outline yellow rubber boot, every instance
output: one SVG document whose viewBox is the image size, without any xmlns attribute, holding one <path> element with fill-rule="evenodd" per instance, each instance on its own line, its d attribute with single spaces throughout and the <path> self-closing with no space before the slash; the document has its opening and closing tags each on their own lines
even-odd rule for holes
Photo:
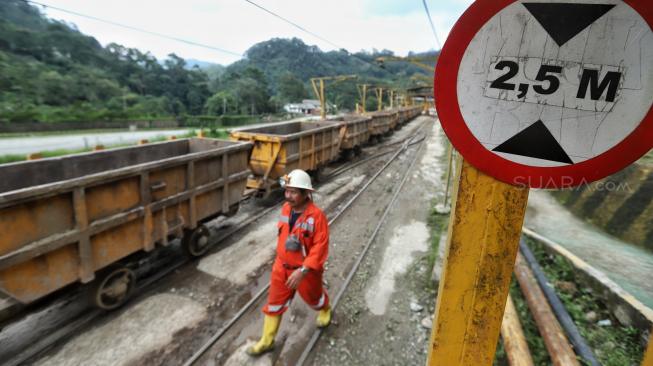
<svg viewBox="0 0 653 366">
<path fill-rule="evenodd" d="M 329 306 L 319 311 L 316 320 L 316 324 L 318 328 L 322 328 L 326 327 L 330 324 L 332 316 L 331 306 Z"/>
<path fill-rule="evenodd" d="M 268 315 L 266 314 L 264 318 L 263 332 L 260 340 L 256 344 L 252 346 L 247 349 L 247 353 L 252 356 L 258 356 L 273 349 L 275 337 L 279 328 L 280 323 L 281 319 L 281 315 Z"/>
</svg>

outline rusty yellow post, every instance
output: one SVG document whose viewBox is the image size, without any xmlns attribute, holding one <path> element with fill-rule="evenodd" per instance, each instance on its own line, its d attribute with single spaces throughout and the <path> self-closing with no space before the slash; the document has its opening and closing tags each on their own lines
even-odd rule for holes
<svg viewBox="0 0 653 366">
<path fill-rule="evenodd" d="M 148 143 L 149 141 L 146 139 L 142 139 L 138 141 L 138 145 L 144 145 Z"/>
<path fill-rule="evenodd" d="M 98 144 L 100 145 L 96 145 L 93 147 L 93 151 L 101 151 L 105 149 L 104 145 Z"/>
<path fill-rule="evenodd" d="M 642 361 L 641 366 L 653 366 L 653 329 L 650 336 L 649 337 L 649 342 L 647 350 L 646 350 Z"/>
<path fill-rule="evenodd" d="M 455 188 L 449 227 L 446 252 L 443 264 L 443 273 L 439 288 L 428 357 L 428 365 L 435 366 L 473 365 L 477 366 L 492 365 L 499 335 L 511 277 L 515 262 L 529 192 L 528 188 L 515 187 L 499 181 L 478 170 L 464 160 L 457 173 L 457 184 Z"/>
<path fill-rule="evenodd" d="M 383 109 L 383 88 L 377 88 L 376 91 L 377 99 L 378 111 L 382 111 Z"/>
<path fill-rule="evenodd" d="M 206 136 L 206 134 L 204 130 L 203 129 L 199 129 L 196 133 L 196 137 L 201 138 L 205 138 Z"/>
<path fill-rule="evenodd" d="M 390 108 L 393 109 L 394 107 L 394 90 L 390 90 Z"/>
<path fill-rule="evenodd" d="M 324 79 L 320 79 L 320 92 L 319 97 L 320 95 L 321 113 L 321 119 L 325 119 L 326 117 L 326 107 L 324 91 Z"/>
</svg>

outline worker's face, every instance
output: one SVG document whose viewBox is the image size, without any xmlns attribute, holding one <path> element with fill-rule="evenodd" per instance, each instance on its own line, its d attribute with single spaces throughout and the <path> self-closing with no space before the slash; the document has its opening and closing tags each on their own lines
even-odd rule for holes
<svg viewBox="0 0 653 366">
<path fill-rule="evenodd" d="M 305 202 L 306 198 L 306 194 L 302 192 L 299 188 L 287 187 L 285 189 L 285 198 L 292 208 L 298 208 L 302 207 Z"/>
</svg>

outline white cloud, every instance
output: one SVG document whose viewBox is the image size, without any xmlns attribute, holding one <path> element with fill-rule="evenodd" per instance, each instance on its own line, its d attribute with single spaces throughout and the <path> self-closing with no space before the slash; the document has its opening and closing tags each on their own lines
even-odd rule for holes
<svg viewBox="0 0 653 366">
<path fill-rule="evenodd" d="M 327 51 L 335 47 L 301 31 L 242 0 L 188 0 L 184 1 L 126 0 L 41 0 L 46 4 L 156 32 L 166 34 L 243 54 L 253 44 L 275 37 L 298 37 L 308 44 L 314 44 Z M 291 20 L 334 43 L 353 52 L 363 49 L 390 49 L 401 55 L 411 51 L 423 51 L 437 48 L 425 14 L 419 11 L 409 11 L 394 15 L 385 11 L 375 11 L 374 2 L 337 0 L 326 1 L 310 0 L 254 0 L 259 4 Z M 82 32 L 94 36 L 103 44 L 113 42 L 151 52 L 159 58 L 173 52 L 184 58 L 192 58 L 225 64 L 235 61 L 238 57 L 129 30 L 68 14 L 49 8 L 45 12 L 51 17 L 75 23 Z M 449 31 L 469 0 L 438 0 L 435 5 L 430 3 L 430 10 L 440 39 L 443 43 Z"/>
</svg>

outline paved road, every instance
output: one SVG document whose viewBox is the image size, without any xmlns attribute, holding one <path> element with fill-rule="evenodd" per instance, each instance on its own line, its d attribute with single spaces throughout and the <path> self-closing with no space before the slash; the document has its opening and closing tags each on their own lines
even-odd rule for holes
<svg viewBox="0 0 653 366">
<path fill-rule="evenodd" d="M 157 137 L 174 135 L 179 136 L 185 134 L 189 130 L 183 129 L 175 130 L 137 131 L 109 132 L 98 132 L 66 135 L 32 136 L 0 138 L 0 155 L 15 154 L 26 154 L 44 151 L 63 149 L 73 149 L 88 148 L 97 145 L 103 145 L 107 146 L 114 145 L 134 143 L 142 139 L 151 139 Z"/>
</svg>

